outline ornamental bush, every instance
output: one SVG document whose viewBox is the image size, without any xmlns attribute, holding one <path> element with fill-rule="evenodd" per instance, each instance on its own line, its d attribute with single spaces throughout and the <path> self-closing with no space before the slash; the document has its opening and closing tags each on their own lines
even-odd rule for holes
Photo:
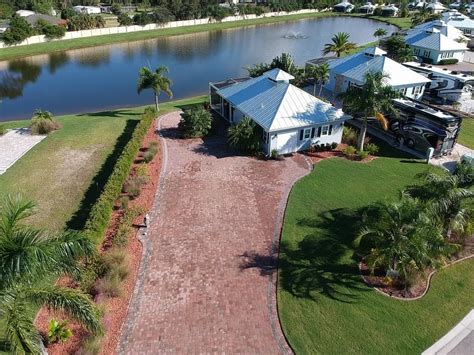
<svg viewBox="0 0 474 355">
<path fill-rule="evenodd" d="M 134 24 L 134 20 L 129 15 L 122 13 L 118 15 L 117 20 L 120 26 L 130 26 Z"/>
<path fill-rule="evenodd" d="M 458 59 L 454 58 L 449 58 L 451 59 L 443 59 L 439 61 L 439 64 L 442 65 L 447 65 L 454 64 L 458 63 Z"/>
<path fill-rule="evenodd" d="M 261 131 L 255 123 L 250 118 L 246 117 L 238 123 L 229 127 L 228 132 L 228 144 L 232 147 L 237 149 L 242 152 L 246 153 L 255 154 L 260 150 L 261 146 Z"/>
<path fill-rule="evenodd" d="M 193 108 L 189 110 L 185 111 L 181 115 L 181 119 L 178 126 L 183 132 L 184 138 L 190 138 L 203 137 L 209 134 L 212 126 L 212 116 L 210 112 L 202 107 L 197 108 Z"/>
<path fill-rule="evenodd" d="M 2 38 L 3 42 L 7 45 L 12 45 L 20 43 L 26 39 L 34 34 L 34 30 L 28 22 L 22 17 L 14 16 L 10 22 L 10 27 L 3 33 Z"/>
</svg>

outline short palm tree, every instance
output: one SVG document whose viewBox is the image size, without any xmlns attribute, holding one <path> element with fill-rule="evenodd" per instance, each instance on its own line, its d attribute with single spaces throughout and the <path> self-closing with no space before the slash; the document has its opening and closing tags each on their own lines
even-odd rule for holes
<svg viewBox="0 0 474 355">
<path fill-rule="evenodd" d="M 0 275 L 0 318 L 4 321 L 6 338 L 11 351 L 15 353 L 40 353 L 41 339 L 38 331 L 34 326 L 31 306 L 45 306 L 51 309 L 63 311 L 77 321 L 82 323 L 88 330 L 94 333 L 101 333 L 100 317 L 97 310 L 88 296 L 76 290 L 59 286 L 47 285 L 50 277 L 58 277 L 64 274 L 70 274 L 78 272 L 77 261 L 82 258 L 91 256 L 96 252 L 91 240 L 81 233 L 70 231 L 59 233 L 49 233 L 43 230 L 36 229 L 23 223 L 25 219 L 32 215 L 35 207 L 34 203 L 26 200 L 20 195 L 8 195 L 0 205 L 0 267 L 2 271 Z"/>
<path fill-rule="evenodd" d="M 471 218 L 470 209 L 465 206 L 467 202 L 472 202 L 474 198 L 474 191 L 468 188 L 463 187 L 459 176 L 453 175 L 446 173 L 442 174 L 436 173 L 429 173 L 425 175 L 425 184 L 407 189 L 407 193 L 423 200 L 429 204 L 435 218 L 439 220 L 443 227 L 447 239 L 451 239 L 453 231 L 462 235 L 469 223 Z"/>
<path fill-rule="evenodd" d="M 357 142 L 357 149 L 362 152 L 367 129 L 369 117 L 374 117 L 381 125 L 383 129 L 388 129 L 388 122 L 383 114 L 395 114 L 396 111 L 392 103 L 392 99 L 396 98 L 400 95 L 389 86 L 384 84 L 384 80 L 389 77 L 381 72 L 367 72 L 364 78 L 365 82 L 362 86 L 351 86 L 346 92 L 341 95 L 344 105 L 352 115 L 360 115 L 363 119 Z"/>
<path fill-rule="evenodd" d="M 428 266 L 439 266 L 442 257 L 449 254 L 454 247 L 446 243 L 442 235 L 441 229 L 431 221 L 428 214 L 424 213 L 424 207 L 419 201 L 408 196 L 403 196 L 399 201 L 388 203 L 380 203 L 373 207 L 377 210 L 376 217 L 361 229 L 353 244 L 358 247 L 363 240 L 367 240 L 371 249 L 366 261 L 372 272 L 375 268 L 382 267 L 390 274 L 398 274 L 405 282 L 411 270 L 422 270 Z"/>
<path fill-rule="evenodd" d="M 349 42 L 350 34 L 346 32 L 340 32 L 336 34 L 331 39 L 332 43 L 326 43 L 323 50 L 323 54 L 326 55 L 330 53 L 335 53 L 338 58 L 343 54 L 356 48 L 356 43 Z"/>
<path fill-rule="evenodd" d="M 168 74 L 168 70 L 166 66 L 161 66 L 154 71 L 154 72 L 146 67 L 142 67 L 139 72 L 139 78 L 137 84 L 137 90 L 139 94 L 146 89 L 152 89 L 155 95 L 155 101 L 156 111 L 159 112 L 159 95 L 163 92 L 171 98 L 173 96 L 172 92 L 170 88 L 172 84 L 170 79 L 163 75 Z"/>
<path fill-rule="evenodd" d="M 379 43 L 380 43 L 380 38 L 381 38 L 387 35 L 387 31 L 386 30 L 382 28 L 378 28 L 374 33 L 374 37 L 376 37 L 377 38 Z"/>
</svg>

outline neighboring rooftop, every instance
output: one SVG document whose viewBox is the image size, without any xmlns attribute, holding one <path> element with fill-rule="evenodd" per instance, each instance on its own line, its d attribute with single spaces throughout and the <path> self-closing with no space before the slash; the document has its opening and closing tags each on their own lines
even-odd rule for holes
<svg viewBox="0 0 474 355">
<path fill-rule="evenodd" d="M 434 28 L 430 30 L 422 31 L 406 38 L 406 44 L 422 48 L 430 49 L 439 51 L 460 50 L 467 50 L 466 44 L 457 42 L 455 39 L 449 38 L 445 35 L 441 33 L 438 29 Z"/>
<path fill-rule="evenodd" d="M 431 82 L 426 77 L 411 70 L 391 59 L 385 56 L 386 52 L 377 47 L 371 47 L 350 56 L 329 61 L 328 63 L 332 72 L 343 75 L 351 79 L 351 81 L 359 85 L 363 85 L 366 72 L 382 72 L 390 77 L 386 79 L 386 84 L 392 86 L 399 86 L 417 84 L 421 84 Z"/>
<path fill-rule="evenodd" d="M 266 72 L 261 76 L 233 84 L 217 90 L 218 94 L 234 105 L 239 111 L 248 116 L 268 132 L 308 126 L 314 124 L 330 122 L 349 119 L 351 117 L 340 110 L 283 80 L 275 81 L 270 77 L 288 77 L 292 75 L 279 70 L 276 76 L 274 71 Z"/>
</svg>

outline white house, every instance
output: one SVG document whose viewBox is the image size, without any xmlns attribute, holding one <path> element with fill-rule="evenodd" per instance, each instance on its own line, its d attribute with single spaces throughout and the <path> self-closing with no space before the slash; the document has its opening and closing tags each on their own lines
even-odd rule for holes
<svg viewBox="0 0 474 355">
<path fill-rule="evenodd" d="M 446 10 L 446 7 L 441 3 L 437 1 L 433 1 L 426 6 L 427 10 L 435 14 L 437 14 L 441 13 Z"/>
<path fill-rule="evenodd" d="M 421 34 L 424 32 L 429 31 L 433 28 L 439 30 L 439 32 L 449 38 L 458 42 L 467 42 L 468 38 L 464 36 L 463 31 L 449 24 L 442 20 L 435 20 L 415 26 L 415 27 L 407 32 L 406 39 L 408 39 Z"/>
<path fill-rule="evenodd" d="M 465 35 L 470 36 L 474 36 L 474 20 L 470 19 L 469 17 L 460 14 L 461 16 L 458 15 L 454 16 L 446 17 L 446 19 L 445 20 L 447 24 L 452 26 L 462 31 Z"/>
<path fill-rule="evenodd" d="M 370 2 L 366 2 L 363 6 L 359 7 L 359 13 L 369 14 L 373 14 L 373 13 L 375 9 L 377 7 Z"/>
<path fill-rule="evenodd" d="M 391 4 L 387 6 L 383 6 L 381 12 L 382 10 L 382 16 L 389 17 L 393 17 L 398 15 L 398 12 L 399 10 L 395 5 Z"/>
<path fill-rule="evenodd" d="M 35 12 L 34 11 L 26 10 L 19 10 L 15 12 L 15 14 L 21 17 L 27 17 L 33 15 L 35 15 Z"/>
<path fill-rule="evenodd" d="M 342 138 L 343 125 L 351 116 L 289 83 L 294 77 L 279 69 L 273 69 L 256 78 L 247 78 L 214 83 L 210 83 L 210 101 L 212 109 L 218 113 L 225 119 L 232 123 L 237 123 L 245 117 L 249 117 L 260 127 L 262 135 L 262 145 L 264 150 L 268 155 L 275 149 L 281 154 L 286 154 L 308 149 L 313 144 L 340 143 Z"/>
<path fill-rule="evenodd" d="M 461 43 L 454 39 L 448 37 L 439 31 L 441 30 L 433 27 L 424 31 L 420 31 L 413 35 L 406 38 L 404 42 L 412 48 L 414 55 L 421 58 L 424 62 L 429 62 L 433 64 L 438 64 L 441 60 L 448 59 L 456 59 L 459 61 L 463 61 L 465 52 L 467 49 L 466 43 Z"/>
<path fill-rule="evenodd" d="M 347 1 L 343 1 L 343 2 L 337 4 L 333 6 L 333 10 L 336 12 L 342 12 L 347 13 L 351 12 L 354 8 L 354 5 Z"/>
<path fill-rule="evenodd" d="M 325 88 L 336 94 L 345 92 L 350 86 L 355 85 L 359 86 L 364 84 L 365 76 L 367 72 L 381 72 L 387 75 L 386 81 L 386 85 L 390 85 L 394 89 L 399 91 L 405 96 L 414 99 L 419 99 L 423 95 L 425 85 L 431 81 L 423 76 L 411 70 L 391 59 L 385 56 L 386 52 L 377 47 L 370 47 L 365 50 L 346 57 L 335 59 L 328 61 L 330 69 L 330 78 Z"/>
<path fill-rule="evenodd" d="M 100 14 L 101 12 L 101 11 L 100 7 L 94 6 L 82 6 L 78 5 L 73 7 L 74 11 L 78 13 L 91 14 Z"/>
</svg>

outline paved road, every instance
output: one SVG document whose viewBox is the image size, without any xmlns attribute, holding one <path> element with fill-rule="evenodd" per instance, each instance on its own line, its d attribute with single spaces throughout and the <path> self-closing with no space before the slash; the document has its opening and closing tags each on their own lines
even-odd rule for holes
<svg viewBox="0 0 474 355">
<path fill-rule="evenodd" d="M 268 354 L 284 353 L 289 350 L 282 336 L 275 309 L 273 274 L 272 242 L 278 237 L 280 220 L 286 201 L 286 196 L 293 182 L 308 172 L 308 166 L 301 156 L 287 158 L 283 161 L 259 161 L 251 158 L 236 156 L 228 151 L 223 137 L 188 140 L 176 139 L 176 128 L 180 114 L 173 113 L 162 117 L 161 122 L 168 158 L 155 208 L 151 215 L 151 224 L 145 244 L 145 249 L 138 283 L 122 333 L 118 351 L 126 354 L 161 353 L 235 353 Z"/>
</svg>

